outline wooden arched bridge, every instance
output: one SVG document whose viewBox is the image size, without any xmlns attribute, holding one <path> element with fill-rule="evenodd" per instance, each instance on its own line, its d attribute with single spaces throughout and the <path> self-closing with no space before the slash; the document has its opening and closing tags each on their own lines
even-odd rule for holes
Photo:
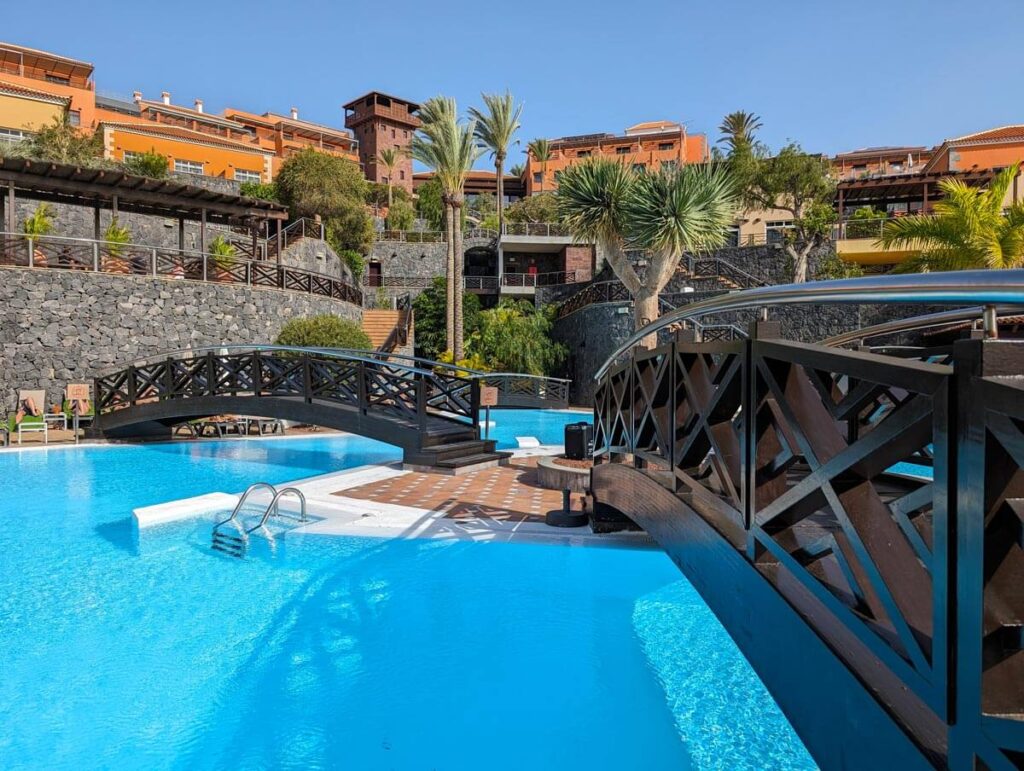
<svg viewBox="0 0 1024 771">
<path fill-rule="evenodd" d="M 496 452 L 494 440 L 481 440 L 479 424 L 481 385 L 498 386 L 499 407 L 565 407 L 567 381 L 504 373 L 465 372 L 437 362 L 385 353 L 278 346 L 229 346 L 161 354 L 95 378 L 96 415 L 93 428 L 107 438 L 156 438 L 169 436 L 174 425 L 219 414 L 238 414 L 289 420 L 351 432 L 401 447 L 407 464 L 456 468 L 502 460 L 507 454 Z"/>
<path fill-rule="evenodd" d="M 1012 315 L 1024 309 L 1024 269 L 865 278 L 753 289 L 682 307 L 637 333 L 600 369 L 595 400 L 595 461 L 591 487 L 598 519 L 624 515 L 645 529 L 679 565 L 747 656 L 822 768 L 898 768 L 1013 769 L 1024 765 L 1024 340 L 998 339 L 1000 305 Z M 755 322 L 747 339 L 702 342 L 686 329 L 651 350 L 636 347 L 644 337 L 716 313 L 793 304 L 833 302 L 973 306 L 859 330 L 816 345 L 782 340 L 778 323 Z M 940 346 L 867 347 L 864 342 L 879 335 L 981 321 L 969 338 Z"/>
</svg>

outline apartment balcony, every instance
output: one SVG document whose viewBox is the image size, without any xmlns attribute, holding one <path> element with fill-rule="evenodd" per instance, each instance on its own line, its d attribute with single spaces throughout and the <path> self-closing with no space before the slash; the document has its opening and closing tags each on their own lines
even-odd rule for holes
<svg viewBox="0 0 1024 771">
<path fill-rule="evenodd" d="M 881 217 L 873 219 L 847 219 L 840 222 L 833 228 L 833 238 L 838 256 L 845 260 L 863 265 L 880 265 L 895 264 L 920 254 L 920 249 L 887 249 L 879 243 L 886 223 L 891 221 L 892 217 Z"/>
</svg>

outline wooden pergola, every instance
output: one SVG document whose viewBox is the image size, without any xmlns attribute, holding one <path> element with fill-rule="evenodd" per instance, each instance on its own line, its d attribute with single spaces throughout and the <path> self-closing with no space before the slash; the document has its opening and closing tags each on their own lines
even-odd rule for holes
<svg viewBox="0 0 1024 771">
<path fill-rule="evenodd" d="M 93 208 L 94 214 L 94 238 L 101 240 L 100 211 L 106 209 L 113 213 L 128 212 L 178 220 L 178 248 L 184 249 L 184 222 L 189 221 L 199 222 L 201 251 L 207 251 L 207 223 L 248 228 L 252 235 L 254 256 L 258 233 L 261 226 L 268 234 L 270 221 L 278 222 L 277 232 L 280 239 L 281 224 L 288 219 L 287 209 L 278 203 L 219 192 L 171 179 L 156 179 L 130 174 L 117 170 L 91 168 L 16 157 L 0 157 L 0 221 L 7 232 L 16 233 L 16 203 L 19 198 Z"/>
<path fill-rule="evenodd" d="M 838 210 L 841 214 L 846 206 L 864 206 L 888 203 L 921 203 L 923 212 L 930 211 L 933 202 L 942 195 L 936 190 L 938 181 L 954 177 L 972 186 L 981 186 L 989 184 L 996 174 L 993 170 L 950 171 L 896 175 L 889 175 L 842 181 L 838 184 L 836 196 Z"/>
</svg>

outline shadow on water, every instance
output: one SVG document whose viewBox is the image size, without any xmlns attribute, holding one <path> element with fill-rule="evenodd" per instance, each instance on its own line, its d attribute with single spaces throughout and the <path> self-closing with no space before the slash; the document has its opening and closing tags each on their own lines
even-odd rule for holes
<svg viewBox="0 0 1024 771">
<path fill-rule="evenodd" d="M 94 527 L 94 532 L 99 536 L 117 548 L 133 556 L 140 556 L 138 532 L 132 517 L 124 519 L 103 523 Z"/>
<path fill-rule="evenodd" d="M 312 449 L 297 447 L 303 440 L 266 441 L 258 443 L 238 440 L 178 443 L 156 443 L 146 446 L 151 450 L 172 455 L 190 455 L 194 457 L 207 457 L 211 460 L 235 459 L 248 463 L 274 467 L 290 468 L 324 473 L 349 467 L 353 456 L 358 457 L 360 464 L 390 462 L 401 458 L 400 448 L 362 437 L 346 437 L 338 436 L 339 442 L 334 448 Z M 326 436 L 310 439 L 322 439 Z"/>
</svg>

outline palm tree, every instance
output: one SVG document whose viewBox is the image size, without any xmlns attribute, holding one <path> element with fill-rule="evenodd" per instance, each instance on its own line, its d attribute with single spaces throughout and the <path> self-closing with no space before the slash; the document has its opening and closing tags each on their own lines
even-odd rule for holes
<svg viewBox="0 0 1024 771">
<path fill-rule="evenodd" d="M 412 143 L 413 157 L 433 169 L 442 190 L 442 200 L 445 207 L 447 254 L 447 344 L 456 361 L 463 359 L 463 330 L 462 291 L 463 257 L 461 211 L 464 201 L 465 176 L 481 153 L 474 140 L 475 122 L 458 122 L 456 100 L 444 97 L 433 97 L 420 108 L 420 117 L 423 122 Z"/>
<path fill-rule="evenodd" d="M 635 329 L 639 329 L 659 317 L 658 296 L 675 271 L 684 253 L 705 251 L 722 246 L 737 209 L 738 197 L 728 169 L 720 165 L 706 164 L 638 171 L 609 158 L 592 158 L 563 170 L 557 194 L 560 217 L 578 241 L 599 244 L 607 254 L 609 264 L 634 298 Z M 641 278 L 626 255 L 627 251 L 641 250 L 650 254 L 649 266 Z M 656 334 L 641 340 L 641 345 L 652 348 L 656 343 Z"/>
<path fill-rule="evenodd" d="M 395 171 L 406 154 L 402 148 L 387 148 L 380 151 L 376 159 L 378 163 L 384 167 L 387 172 L 387 198 L 389 210 L 393 202 L 393 182 Z"/>
<path fill-rule="evenodd" d="M 1017 202 L 1004 211 L 1004 202 L 1021 165 L 1015 164 L 998 173 L 987 188 L 972 187 L 955 178 L 942 179 L 938 185 L 944 197 L 934 205 L 934 216 L 922 214 L 892 219 L 884 225 L 879 245 L 887 249 L 920 249 L 920 255 L 904 262 L 897 268 L 899 272 L 922 271 L 943 271 L 982 268 L 1004 269 L 1024 267 L 1024 202 Z"/>
<path fill-rule="evenodd" d="M 514 134 L 520 127 L 519 119 L 523 108 L 522 104 L 516 105 L 512 94 L 507 91 L 503 94 L 481 94 L 486 108 L 486 113 L 471 107 L 468 115 L 477 122 L 475 132 L 478 140 L 491 151 L 496 169 L 498 233 L 502 232 L 504 200 L 504 164 L 509 146 L 512 142 Z"/>
<path fill-rule="evenodd" d="M 548 139 L 539 138 L 530 142 L 528 146 L 528 152 L 534 160 L 541 164 L 541 177 L 540 192 L 543 192 L 544 180 L 546 176 L 547 164 L 551 157 L 551 152 Z"/>
<path fill-rule="evenodd" d="M 718 143 L 727 145 L 730 150 L 735 150 L 740 143 L 752 144 L 754 132 L 762 126 L 760 117 L 754 114 L 743 111 L 735 111 L 725 116 L 719 127 L 722 137 Z"/>
<path fill-rule="evenodd" d="M 518 163 L 509 168 L 509 174 L 517 178 L 521 178 L 525 172 L 525 167 L 523 163 Z"/>
</svg>

